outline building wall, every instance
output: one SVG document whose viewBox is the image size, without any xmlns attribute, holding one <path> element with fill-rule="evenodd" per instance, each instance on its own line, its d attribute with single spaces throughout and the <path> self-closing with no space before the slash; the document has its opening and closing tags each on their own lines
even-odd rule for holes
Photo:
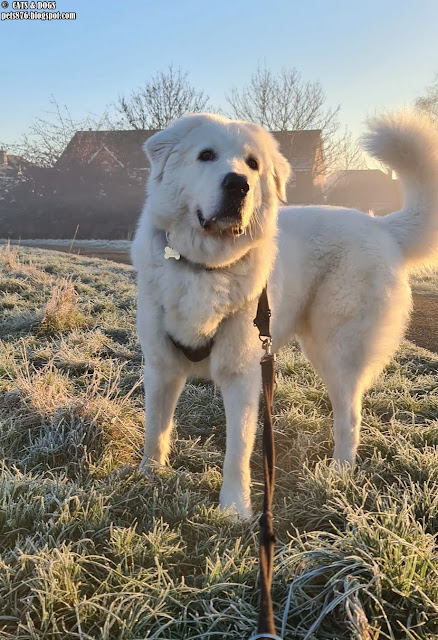
<svg viewBox="0 0 438 640">
<path fill-rule="evenodd" d="M 322 202 L 322 192 L 321 187 L 318 182 L 314 180 L 313 173 L 310 171 L 297 171 L 294 175 L 294 179 L 287 189 L 287 204 L 301 204 L 305 205 L 312 204 L 318 204 Z"/>
</svg>

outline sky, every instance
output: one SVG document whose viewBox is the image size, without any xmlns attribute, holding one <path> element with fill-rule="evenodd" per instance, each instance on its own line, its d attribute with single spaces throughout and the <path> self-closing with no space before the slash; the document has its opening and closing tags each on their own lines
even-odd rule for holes
<svg viewBox="0 0 438 640">
<path fill-rule="evenodd" d="M 297 68 L 305 81 L 320 81 L 327 95 L 327 106 L 341 106 L 341 120 L 357 135 L 361 134 L 366 117 L 387 108 L 410 105 L 433 81 L 438 71 L 438 2 L 434 0 L 300 0 L 124 0 L 56 0 L 56 10 L 77 12 L 76 21 L 0 20 L 0 47 L 2 54 L 0 89 L 0 141 L 12 143 L 25 133 L 34 119 L 49 110 L 52 95 L 78 119 L 89 113 L 100 114 L 121 94 L 128 94 L 155 74 L 172 64 L 188 71 L 191 82 L 209 95 L 213 105 L 226 109 L 225 95 L 233 86 L 244 86 L 260 63 L 276 72 L 284 68 Z"/>
</svg>

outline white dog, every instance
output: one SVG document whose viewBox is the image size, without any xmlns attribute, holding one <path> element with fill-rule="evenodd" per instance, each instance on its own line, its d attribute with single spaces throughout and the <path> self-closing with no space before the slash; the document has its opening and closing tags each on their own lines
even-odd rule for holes
<svg viewBox="0 0 438 640">
<path fill-rule="evenodd" d="M 354 464 L 361 419 L 361 400 L 364 392 L 395 351 L 404 333 L 411 306 L 408 271 L 436 259 L 438 243 L 438 134 L 427 120 L 406 113 L 373 120 L 366 141 L 367 150 L 398 172 L 405 189 L 405 208 L 383 218 L 373 218 L 359 211 L 328 207 L 282 207 L 277 221 L 278 201 L 284 200 L 289 168 L 273 137 L 258 125 L 202 114 L 183 117 L 149 139 L 145 146 L 151 165 L 147 199 L 133 246 L 133 262 L 138 274 L 138 331 L 145 359 L 146 435 L 142 469 L 166 462 L 175 406 L 188 375 L 212 378 L 222 391 L 226 414 L 227 440 L 220 504 L 247 517 L 250 513 L 250 458 L 256 430 L 260 387 L 260 342 L 253 321 L 259 296 L 267 281 L 272 313 L 272 333 L 276 350 L 296 336 L 327 387 L 334 413 L 335 461 Z"/>
</svg>

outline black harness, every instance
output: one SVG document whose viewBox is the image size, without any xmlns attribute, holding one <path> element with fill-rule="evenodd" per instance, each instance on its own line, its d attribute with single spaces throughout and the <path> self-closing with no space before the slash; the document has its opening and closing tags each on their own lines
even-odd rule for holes
<svg viewBox="0 0 438 640">
<path fill-rule="evenodd" d="M 207 358 L 211 353 L 215 340 L 215 335 L 205 344 L 196 348 L 184 345 L 174 338 L 171 334 L 167 333 L 168 338 L 173 344 L 177 348 L 183 353 L 186 358 L 192 362 L 199 362 Z M 180 255 L 179 262 L 186 264 L 195 270 L 201 271 L 219 271 L 232 265 L 228 265 L 225 267 L 210 267 L 204 264 L 199 263 L 195 263 Z M 233 265 L 240 261 L 243 258 L 241 258 L 235 262 L 231 263 Z"/>
<path fill-rule="evenodd" d="M 199 362 L 207 358 L 211 353 L 215 341 L 215 337 L 212 337 L 205 345 L 195 348 L 186 346 L 176 340 L 168 333 L 166 334 L 175 347 L 182 351 L 186 358 L 192 362 Z M 267 294 L 267 284 L 262 291 L 259 298 L 256 317 L 253 323 L 259 330 L 261 336 L 270 336 L 269 329 L 269 319 L 271 314 Z"/>
</svg>

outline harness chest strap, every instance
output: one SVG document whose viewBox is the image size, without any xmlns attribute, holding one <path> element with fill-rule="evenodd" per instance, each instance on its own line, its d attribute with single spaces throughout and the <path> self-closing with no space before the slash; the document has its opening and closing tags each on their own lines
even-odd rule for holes
<svg viewBox="0 0 438 640">
<path fill-rule="evenodd" d="M 167 333 L 168 337 L 175 347 L 182 351 L 186 358 L 192 362 L 199 362 L 207 358 L 211 353 L 215 340 L 215 336 L 210 339 L 205 345 L 195 348 L 184 345 L 175 339 L 171 334 Z M 265 286 L 259 298 L 256 317 L 253 324 L 259 329 L 260 336 L 263 336 L 270 339 L 269 326 L 269 321 L 271 313 L 269 306 L 267 294 L 267 286 Z"/>
<path fill-rule="evenodd" d="M 207 358 L 210 354 L 212 350 L 214 343 L 214 337 L 209 340 L 206 344 L 200 347 L 196 348 L 188 347 L 175 340 L 169 333 L 166 334 L 175 347 L 182 351 L 186 358 L 192 362 L 199 362 Z"/>
</svg>

